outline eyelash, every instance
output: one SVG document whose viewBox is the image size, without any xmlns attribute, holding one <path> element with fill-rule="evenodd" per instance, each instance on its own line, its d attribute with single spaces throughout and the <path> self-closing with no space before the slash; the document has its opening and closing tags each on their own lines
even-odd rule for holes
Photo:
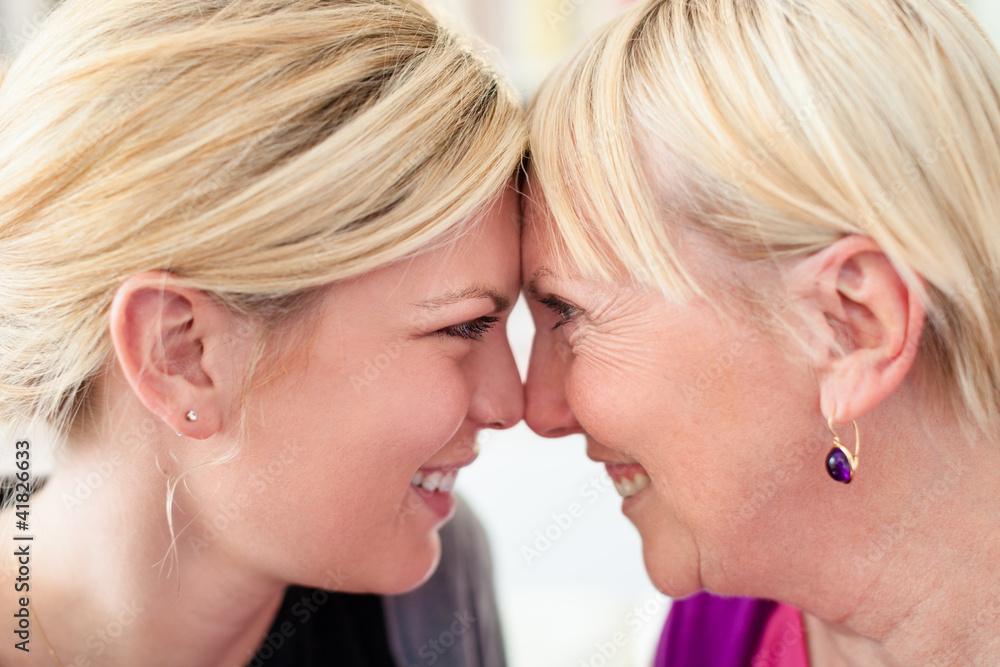
<svg viewBox="0 0 1000 667">
<path fill-rule="evenodd" d="M 496 316 L 485 316 L 478 319 L 468 322 L 444 328 L 438 331 L 439 334 L 467 340 L 480 341 L 483 339 L 484 335 L 490 332 L 501 318 Z"/>
<path fill-rule="evenodd" d="M 552 296 L 539 299 L 539 302 L 554 312 L 562 318 L 551 330 L 555 330 L 571 322 L 573 318 L 577 316 L 580 312 L 577 308 L 570 305 Z"/>
</svg>

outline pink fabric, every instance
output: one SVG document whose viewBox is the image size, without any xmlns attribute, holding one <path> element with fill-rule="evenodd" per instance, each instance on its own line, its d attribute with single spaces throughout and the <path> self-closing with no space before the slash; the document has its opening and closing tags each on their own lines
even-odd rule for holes
<svg viewBox="0 0 1000 667">
<path fill-rule="evenodd" d="M 758 647 L 751 662 L 751 667 L 809 667 L 808 650 L 801 613 L 797 608 L 784 604 L 779 604 L 768 619 Z"/>
</svg>

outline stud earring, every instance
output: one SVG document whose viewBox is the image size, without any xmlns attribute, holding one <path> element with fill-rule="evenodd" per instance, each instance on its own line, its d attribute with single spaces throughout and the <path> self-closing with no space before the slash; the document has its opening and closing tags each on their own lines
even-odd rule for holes
<svg viewBox="0 0 1000 667">
<path fill-rule="evenodd" d="M 860 442 L 859 432 L 857 422 L 853 421 L 855 433 L 855 450 L 853 454 L 844 446 L 833 427 L 833 412 L 828 419 L 828 427 L 834 437 L 833 445 L 826 459 L 826 465 L 827 471 L 833 480 L 847 484 L 851 482 L 858 466 L 858 458 Z"/>
<path fill-rule="evenodd" d="M 193 422 L 197 420 L 197 415 L 196 411 L 192 410 L 191 410 L 186 413 L 185 417 L 188 422 Z"/>
</svg>

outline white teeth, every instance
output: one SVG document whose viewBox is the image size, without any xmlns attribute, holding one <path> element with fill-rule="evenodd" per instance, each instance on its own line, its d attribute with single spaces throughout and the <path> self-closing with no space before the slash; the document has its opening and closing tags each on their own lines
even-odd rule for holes
<svg viewBox="0 0 1000 667">
<path fill-rule="evenodd" d="M 435 471 L 425 476 L 424 480 L 421 486 L 425 491 L 435 491 L 437 488 L 443 476 L 443 474 L 439 471 Z"/>
<path fill-rule="evenodd" d="M 458 470 L 451 470 L 446 472 L 437 471 L 426 473 L 419 471 L 415 474 L 411 482 L 412 485 L 421 487 L 426 491 L 432 492 L 437 491 L 448 493 L 452 491 L 458 474 Z"/>
<path fill-rule="evenodd" d="M 614 485 L 617 491 L 624 499 L 635 495 L 646 488 L 650 483 L 650 478 L 646 475 L 642 473 L 636 473 L 631 480 L 624 478 L 620 481 L 614 480 Z"/>
<path fill-rule="evenodd" d="M 452 470 L 447 473 L 442 480 L 438 490 L 449 494 L 453 489 L 457 475 L 457 470 Z"/>
<path fill-rule="evenodd" d="M 623 497 L 628 497 L 635 494 L 635 485 L 629 479 L 625 478 L 615 482 L 616 491 Z"/>
</svg>

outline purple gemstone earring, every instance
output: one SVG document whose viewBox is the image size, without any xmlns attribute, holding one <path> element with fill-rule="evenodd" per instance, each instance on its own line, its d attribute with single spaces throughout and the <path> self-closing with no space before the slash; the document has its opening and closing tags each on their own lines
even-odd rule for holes
<svg viewBox="0 0 1000 667">
<path fill-rule="evenodd" d="M 853 420 L 856 441 L 855 450 L 853 454 L 844 446 L 833 427 L 833 420 L 834 414 L 832 413 L 828 421 L 828 427 L 834 437 L 834 443 L 826 459 L 826 468 L 832 479 L 846 484 L 851 482 L 857 469 L 860 440 L 857 422 Z"/>
</svg>

